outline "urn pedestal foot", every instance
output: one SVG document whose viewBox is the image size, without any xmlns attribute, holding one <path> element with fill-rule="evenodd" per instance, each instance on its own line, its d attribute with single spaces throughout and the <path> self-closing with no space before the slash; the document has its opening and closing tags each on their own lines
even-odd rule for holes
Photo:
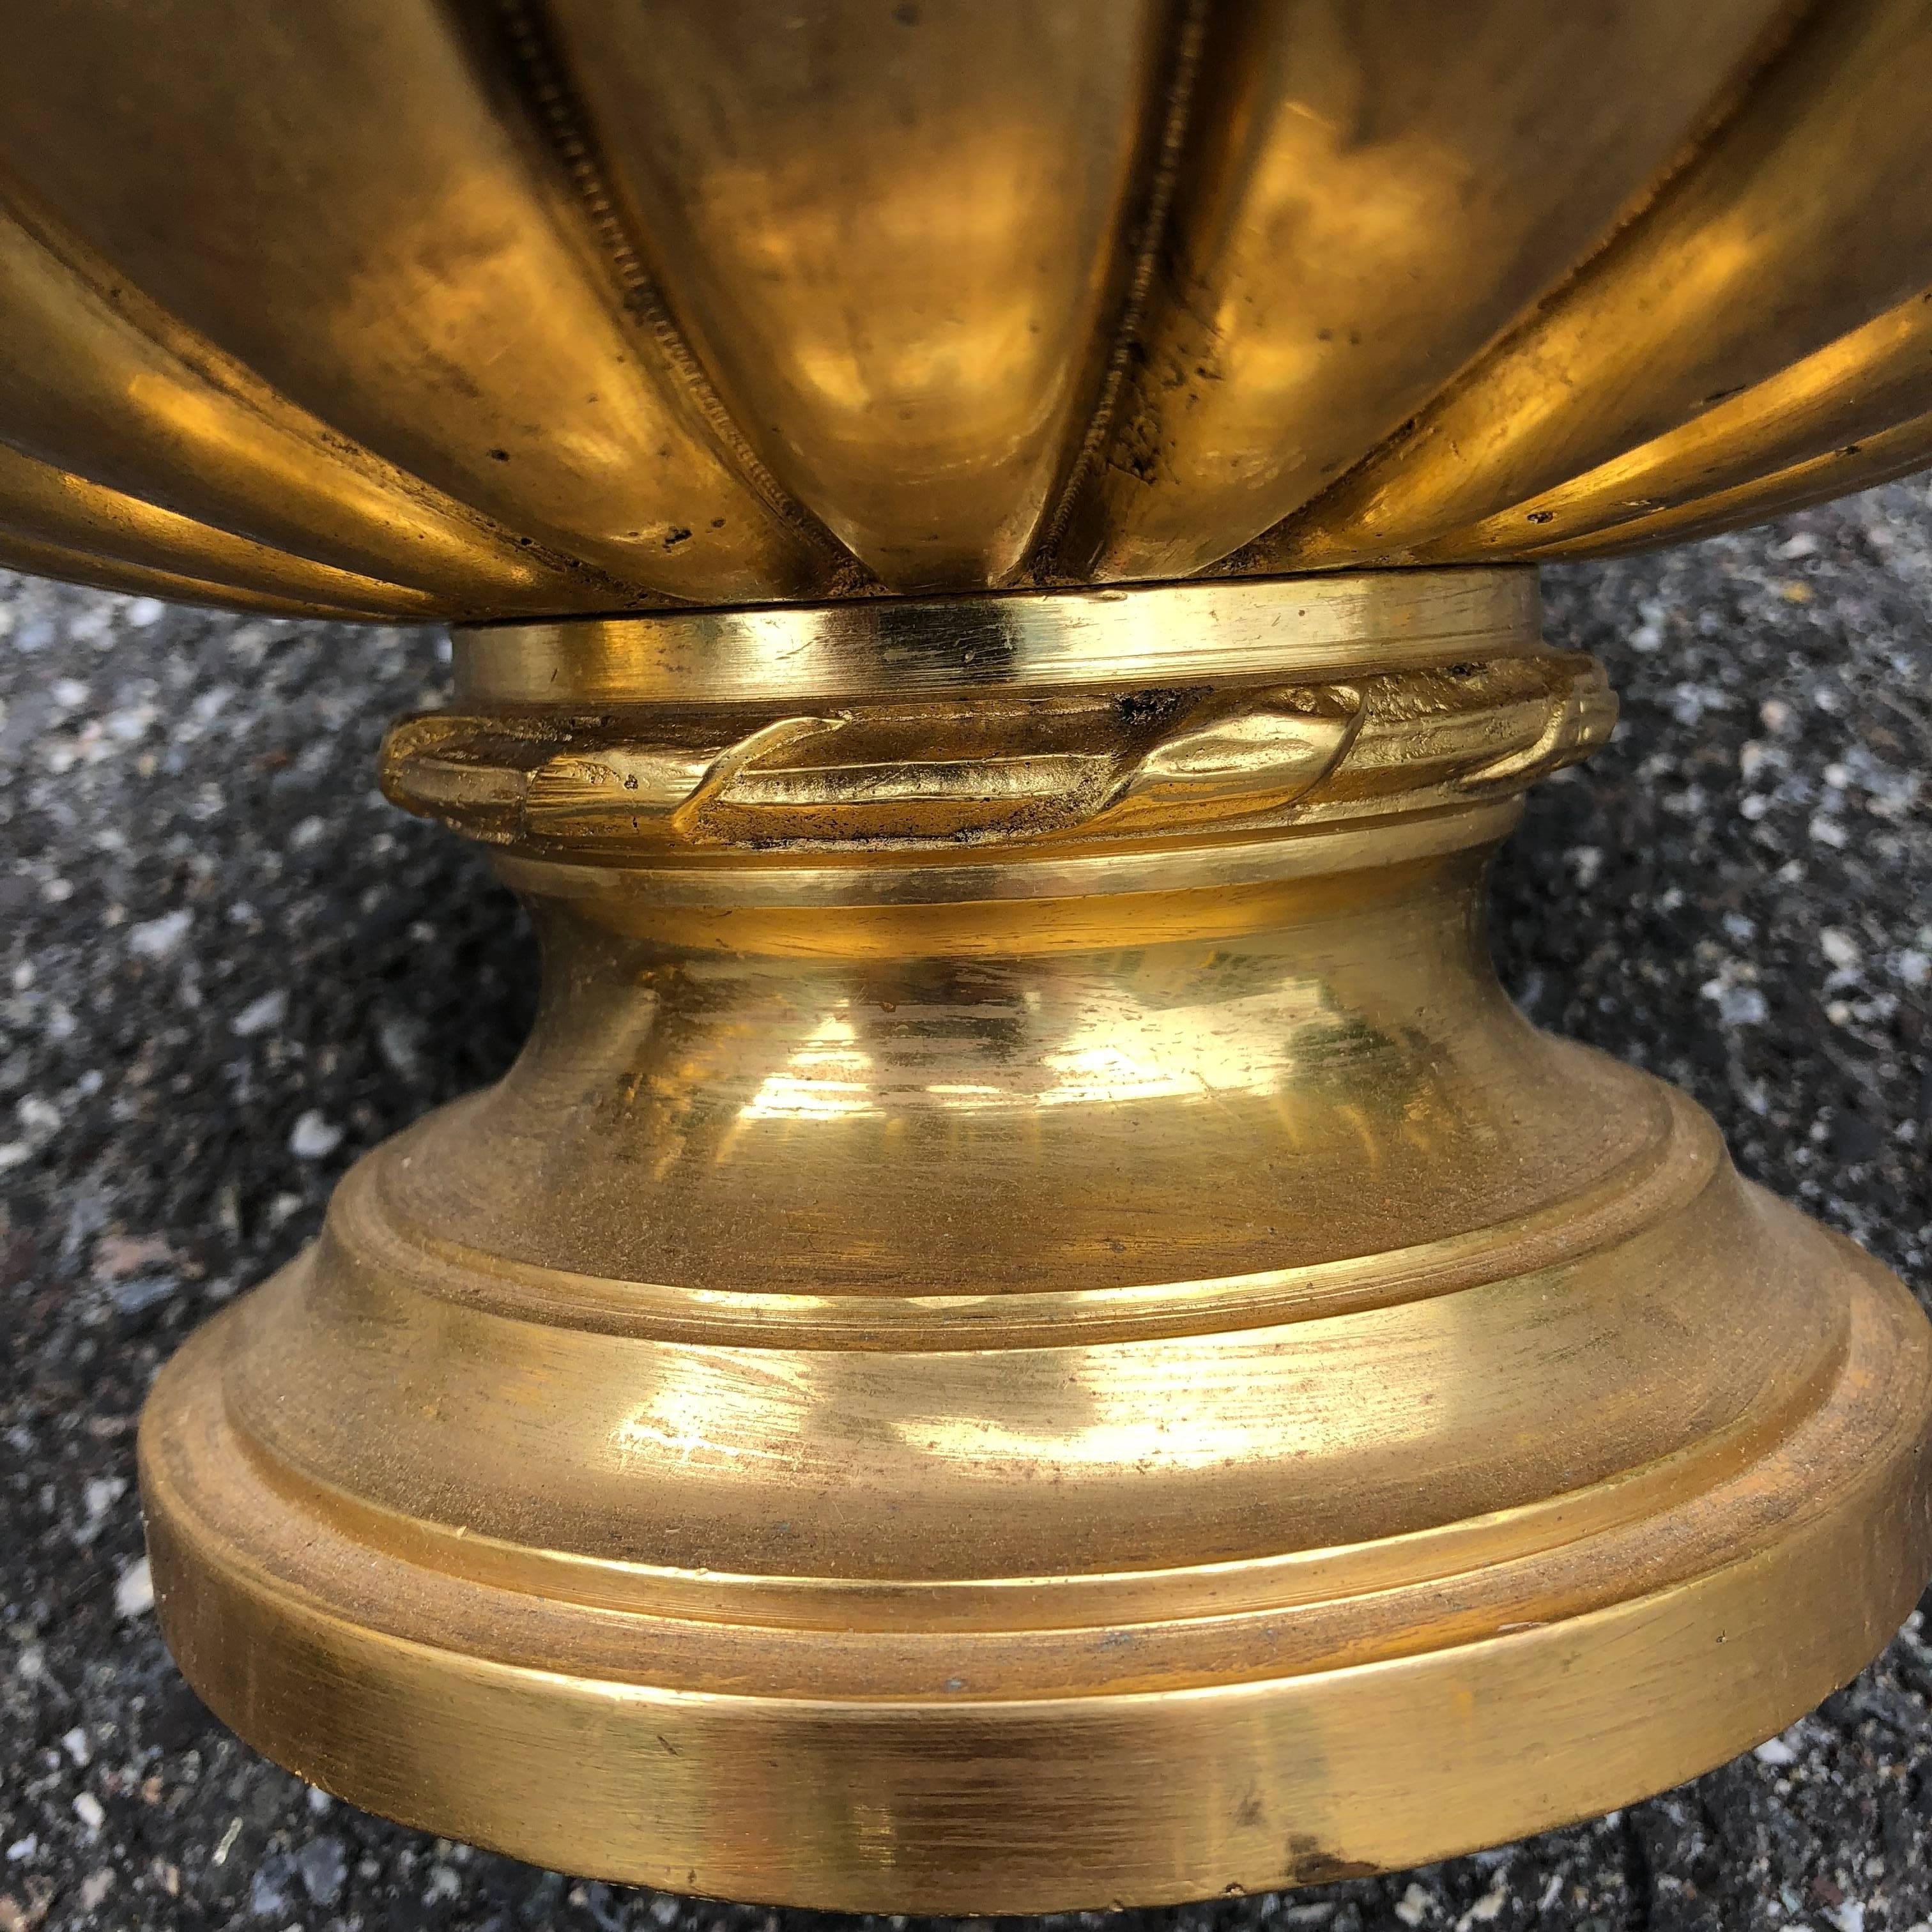
<svg viewBox="0 0 1932 1932">
<path fill-rule="evenodd" d="M 379 1812 L 575 1872 L 763 1901 L 888 1912 L 1008 1912 L 1179 1900 L 1432 1860 L 1619 1804 L 1703 1770 L 1783 1726 L 1858 1669 L 1908 1612 L 1932 1562 L 1932 1330 L 1882 1268 L 1737 1178 L 1708 1118 L 1668 1088 L 1526 1025 L 1496 986 L 1480 930 L 1481 869 L 1528 782 L 1601 739 L 1612 712 L 1595 667 L 1538 643 L 1533 578 L 1499 570 L 852 606 L 482 630 L 458 637 L 457 707 L 392 734 L 384 775 L 393 796 L 493 843 L 543 932 L 546 994 L 532 1040 L 508 1078 L 387 1143 L 344 1180 L 316 1246 L 194 1337 L 158 1382 L 142 1430 L 142 1479 L 162 1625 L 190 1682 L 245 1738 L 315 1782 Z"/>
</svg>

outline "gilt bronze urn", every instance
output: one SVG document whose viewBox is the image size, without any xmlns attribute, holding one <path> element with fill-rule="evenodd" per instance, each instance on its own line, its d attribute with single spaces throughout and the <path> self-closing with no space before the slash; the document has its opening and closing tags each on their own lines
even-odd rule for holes
<svg viewBox="0 0 1932 1932">
<path fill-rule="evenodd" d="M 1612 1807 L 1708 1768 L 1790 1723 L 1870 1657 L 1932 1570 L 1932 1330 L 1884 1270 L 1738 1177 L 1709 1119 L 1659 1082 L 1532 1029 L 1499 989 L 1481 929 L 1484 867 L 1532 782 L 1604 740 L 1615 704 L 1594 663 L 1540 641 L 1536 562 L 1676 540 L 1825 498 L 1932 460 L 1932 24 L 1923 0 L 29 0 L 9 18 L 0 151 L 0 562 L 131 591 L 314 617 L 452 622 L 454 702 L 395 725 L 382 757 L 388 795 L 486 844 L 542 932 L 545 994 L 515 1070 L 360 1162 L 311 1250 L 195 1335 L 156 1384 L 141 1431 L 142 1480 L 162 1627 L 190 1681 L 242 1736 L 315 1783 L 388 1816 L 575 1871 L 736 1898 L 877 1911 L 1009 1911 L 1174 1900 L 1427 1861 Z"/>
</svg>

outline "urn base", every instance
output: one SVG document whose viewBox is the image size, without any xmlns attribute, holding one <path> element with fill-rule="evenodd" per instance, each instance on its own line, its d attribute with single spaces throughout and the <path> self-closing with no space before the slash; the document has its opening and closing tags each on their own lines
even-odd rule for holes
<svg viewBox="0 0 1932 1932">
<path fill-rule="evenodd" d="M 385 768 L 392 794 L 490 842 L 540 921 L 546 993 L 532 1042 L 509 1076 L 379 1148 L 344 1180 L 319 1244 L 194 1338 L 158 1382 L 142 1424 L 142 1471 L 161 1624 L 190 1682 L 244 1737 L 316 1784 L 380 1814 L 573 1872 L 734 1898 L 862 1911 L 990 1913 L 1160 1903 L 1333 1879 L 1434 1860 L 1617 1806 L 1702 1771 L 1784 1726 L 1862 1667 L 1909 1611 L 1932 1563 L 1932 1328 L 1872 1260 L 1738 1178 L 1708 1118 L 1660 1082 L 1530 1028 L 1496 986 L 1480 932 L 1482 867 L 1528 782 L 1602 736 L 1610 710 L 1594 667 L 1539 646 L 1528 580 L 1507 572 L 1384 578 L 1168 592 L 935 603 L 908 645 L 897 614 L 707 616 L 460 640 L 458 710 L 398 728 Z M 785 705 L 758 695 L 758 667 L 792 680 Z"/>
</svg>

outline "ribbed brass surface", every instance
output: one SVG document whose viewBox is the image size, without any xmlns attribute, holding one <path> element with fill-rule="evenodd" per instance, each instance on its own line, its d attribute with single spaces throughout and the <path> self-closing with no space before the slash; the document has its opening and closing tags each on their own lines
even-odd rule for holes
<svg viewBox="0 0 1932 1932">
<path fill-rule="evenodd" d="M 601 0 L 30 0 L 10 14 L 0 149 L 0 561 L 122 587 L 274 610 L 374 617 L 497 617 L 1577 554 L 1743 523 L 1932 462 L 1932 37 L 1922 0 L 812 0 L 671 4 Z"/>
<path fill-rule="evenodd" d="M 398 725 L 384 757 L 391 795 L 485 841 L 538 914 L 548 990 L 534 1038 L 512 1075 L 367 1156 L 340 1187 L 320 1244 L 194 1339 L 158 1382 L 142 1427 L 143 1480 L 163 1628 L 191 1681 L 242 1734 L 315 1781 L 390 1815 L 567 1869 L 719 1894 L 857 1910 L 999 1912 L 1177 1900 L 1430 1860 L 1619 1804 L 1706 1768 L 1785 1724 L 1858 1668 L 1909 1609 L 1932 1561 L 1932 1330 L 1876 1263 L 1738 1179 L 1708 1118 L 1660 1083 L 1530 1029 L 1496 986 L 1480 934 L 1482 866 L 1529 782 L 1600 742 L 1615 712 L 1596 666 L 1538 644 L 1533 577 L 1503 570 L 608 622 L 460 635 L 452 710 Z M 762 662 L 793 662 L 800 698 L 774 698 Z"/>
</svg>

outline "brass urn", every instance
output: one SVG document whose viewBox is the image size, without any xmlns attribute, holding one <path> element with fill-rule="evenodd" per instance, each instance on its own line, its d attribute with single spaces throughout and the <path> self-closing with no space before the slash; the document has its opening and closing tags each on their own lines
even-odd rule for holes
<svg viewBox="0 0 1932 1932">
<path fill-rule="evenodd" d="M 1676 539 L 1825 498 L 1932 460 L 1932 24 L 1924 0 L 29 0 L 9 16 L 0 158 L 0 563 L 131 590 L 290 614 L 452 622 L 455 703 L 396 725 L 383 754 L 389 796 L 488 845 L 542 932 L 545 998 L 514 1071 L 362 1161 L 313 1249 L 194 1336 L 154 1387 L 141 1469 L 161 1624 L 190 1681 L 245 1738 L 358 1804 L 560 1868 L 676 1889 L 862 1910 L 1000 1912 L 1180 1900 L 1426 1861 L 1612 1807 L 1708 1768 L 1790 1722 L 1874 1653 L 1932 1570 L 1932 1329 L 1877 1264 L 1738 1178 L 1708 1118 L 1668 1087 L 1527 1025 L 1495 981 L 1480 928 L 1483 868 L 1534 780 L 1603 740 L 1615 706 L 1594 664 L 1540 642 L 1535 562 Z"/>
</svg>

